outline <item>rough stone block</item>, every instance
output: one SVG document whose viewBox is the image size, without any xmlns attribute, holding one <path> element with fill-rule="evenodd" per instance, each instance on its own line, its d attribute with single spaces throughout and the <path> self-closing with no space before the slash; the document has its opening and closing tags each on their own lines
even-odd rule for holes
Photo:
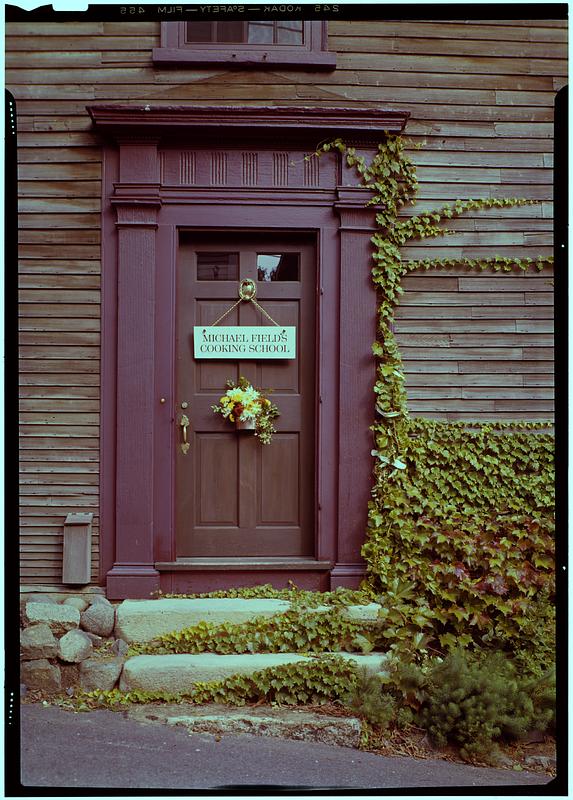
<svg viewBox="0 0 573 800">
<path fill-rule="evenodd" d="M 53 596 L 49 594 L 41 593 L 37 593 L 26 596 L 26 602 L 45 603 L 58 604 L 58 600 L 56 596 Z"/>
<path fill-rule="evenodd" d="M 271 616 L 287 611 L 290 607 L 290 602 L 274 599 L 197 598 L 197 599 L 126 600 L 117 607 L 115 636 L 129 642 L 145 642 L 163 634 L 195 625 L 201 621 L 216 623 L 241 623 L 258 616 Z"/>
<path fill-rule="evenodd" d="M 117 655 L 122 657 L 126 656 L 129 649 L 129 644 L 121 639 L 117 639 L 112 646 L 112 651 Z"/>
<path fill-rule="evenodd" d="M 69 606 L 77 608 L 80 613 L 84 611 L 88 607 L 89 603 L 87 599 L 77 596 L 72 596 L 67 598 L 63 602 L 63 606 Z"/>
<path fill-rule="evenodd" d="M 51 629 L 54 634 L 62 634 L 79 627 L 80 619 L 80 612 L 75 608 L 68 606 L 49 603 L 43 603 L 27 602 L 25 609 L 25 617 L 27 624 L 31 625 L 37 623 L 46 623 Z"/>
<path fill-rule="evenodd" d="M 46 659 L 41 659 L 23 662 L 21 666 L 21 680 L 29 689 L 38 689 L 46 691 L 59 691 L 61 688 L 61 675 L 59 667 L 53 665 Z"/>
<path fill-rule="evenodd" d="M 113 689 L 117 682 L 121 673 L 123 665 L 123 660 L 120 656 L 112 659 L 102 660 L 94 658 L 90 658 L 82 662 L 80 666 L 80 681 L 82 689 L 90 691 L 93 690 L 102 690 L 107 691 Z"/>
<path fill-rule="evenodd" d="M 540 767 L 545 769 L 556 768 L 556 758 L 553 756 L 543 755 L 539 755 L 536 754 L 525 757 L 525 765 L 532 767 Z"/>
<path fill-rule="evenodd" d="M 160 691 L 182 693 L 189 691 L 195 683 L 220 680 L 235 674 L 248 674 L 267 667 L 308 660 L 305 656 L 295 654 L 219 655 L 207 653 L 197 655 L 175 654 L 154 656 L 150 655 L 135 656 L 125 662 L 120 682 L 120 690 L 125 691 L 136 689 L 147 691 Z"/>
<path fill-rule="evenodd" d="M 376 653 L 362 654 L 342 652 L 337 652 L 336 654 L 332 654 L 347 660 L 351 660 L 355 662 L 360 666 L 376 672 L 386 672 L 388 657 L 386 653 Z"/>
<path fill-rule="evenodd" d="M 93 646 L 91 640 L 83 631 L 77 630 L 71 630 L 59 639 L 59 655 L 60 659 L 66 662 L 77 663 L 84 660 L 90 656 L 93 650 Z"/>
<path fill-rule="evenodd" d="M 105 639 L 102 637 L 88 631 L 85 631 L 86 636 L 88 636 L 92 642 L 94 648 L 97 648 L 104 644 Z"/>
<path fill-rule="evenodd" d="M 103 595 L 97 594 L 94 595 L 94 596 L 90 598 L 90 605 L 94 604 L 99 603 L 113 607 L 112 603 Z"/>
<path fill-rule="evenodd" d="M 45 623 L 39 623 L 30 626 L 21 632 L 20 641 L 20 650 L 21 658 L 25 660 L 32 660 L 54 658 L 58 655 L 58 643 L 52 632 L 51 628 Z"/>
<path fill-rule="evenodd" d="M 147 691 L 161 691 L 177 693 L 186 693 L 195 683 L 220 680 L 235 674 L 251 674 L 259 670 L 295 662 L 310 662 L 309 656 L 291 653 L 270 654 L 266 653 L 221 655 L 209 653 L 193 654 L 141 655 L 130 658 L 125 662 L 120 683 L 120 690 L 125 691 L 136 689 Z M 384 671 L 387 658 L 385 654 L 371 654 L 337 653 L 342 659 L 355 661 L 359 666 L 378 672 Z"/>
<path fill-rule="evenodd" d="M 229 711 L 223 708 L 217 713 L 210 714 L 199 711 L 191 716 L 176 716 L 165 719 L 169 726 L 184 726 L 191 734 L 206 733 L 214 735 L 250 735 L 267 736 L 315 742 L 342 747 L 350 747 L 355 748 L 359 746 L 361 734 L 361 723 L 357 718 L 334 718 L 323 715 L 285 709 L 280 710 L 269 708 L 264 714 L 251 711 Z"/>
<path fill-rule="evenodd" d="M 100 636 L 109 636 L 113 631 L 115 624 L 115 611 L 113 606 L 107 602 L 98 601 L 93 603 L 86 610 L 81 613 L 80 620 L 81 627 L 85 630 Z"/>
<path fill-rule="evenodd" d="M 371 603 L 369 604 L 348 606 L 344 608 L 343 613 L 350 620 L 362 622 L 369 622 L 374 621 L 378 618 L 378 613 L 381 607 L 378 603 Z"/>
<path fill-rule="evenodd" d="M 62 688 L 78 687 L 80 683 L 79 664 L 75 663 L 60 664 Z"/>
</svg>

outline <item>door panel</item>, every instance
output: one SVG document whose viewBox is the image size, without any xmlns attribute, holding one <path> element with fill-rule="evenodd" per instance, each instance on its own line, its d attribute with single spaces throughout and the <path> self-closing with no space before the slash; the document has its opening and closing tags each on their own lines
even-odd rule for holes
<svg viewBox="0 0 573 800">
<path fill-rule="evenodd" d="M 177 558 L 243 556 L 314 556 L 315 488 L 315 309 L 316 287 L 315 247 L 310 237 L 279 234 L 196 233 L 184 230 L 180 235 L 177 274 L 177 380 L 175 430 L 178 441 L 176 449 L 176 532 Z M 297 326 L 297 358 L 288 360 L 194 360 L 193 355 L 193 325 L 212 325 L 237 302 L 239 280 L 250 277 L 257 284 L 257 301 L 278 324 Z M 225 392 L 227 378 L 236 382 L 241 375 L 262 390 L 273 390 L 270 396 L 281 412 L 274 424 L 277 431 L 269 445 L 261 445 L 251 432 L 238 431 L 211 408 Z M 252 303 L 242 302 L 221 320 L 219 325 L 273 325 Z M 179 422 L 183 413 L 189 417 L 188 439 L 190 446 L 187 455 L 181 451 Z"/>
<path fill-rule="evenodd" d="M 258 524 L 285 524 L 296 525 L 300 524 L 299 487 L 298 474 L 299 456 L 299 435 L 295 433 L 277 433 L 273 439 L 273 448 L 262 448 L 258 462 L 258 473 L 260 485 L 260 508 Z"/>
<path fill-rule="evenodd" d="M 238 480 L 239 476 L 237 443 L 233 434 L 218 433 L 212 434 L 197 434 L 195 440 L 197 467 L 197 520 L 200 525 L 238 525 Z"/>
</svg>

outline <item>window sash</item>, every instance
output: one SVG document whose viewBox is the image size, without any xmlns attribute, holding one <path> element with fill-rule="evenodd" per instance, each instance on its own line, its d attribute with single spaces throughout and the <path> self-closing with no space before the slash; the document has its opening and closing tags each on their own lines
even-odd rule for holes
<svg viewBox="0 0 573 800">
<path fill-rule="evenodd" d="M 222 65 L 230 67 L 293 67 L 298 70 L 311 69 L 334 69 L 336 65 L 336 54 L 327 50 L 327 23 L 323 21 L 306 21 L 302 23 L 303 43 L 296 45 L 290 44 L 210 42 L 189 42 L 186 36 L 187 22 L 161 22 L 161 46 L 153 50 L 154 63 L 167 66 L 195 66 Z"/>
</svg>

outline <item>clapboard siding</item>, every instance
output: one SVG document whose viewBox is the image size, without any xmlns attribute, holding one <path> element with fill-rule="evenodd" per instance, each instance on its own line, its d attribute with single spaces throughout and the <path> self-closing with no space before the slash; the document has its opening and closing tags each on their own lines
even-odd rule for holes
<svg viewBox="0 0 573 800">
<path fill-rule="evenodd" d="M 544 420 L 551 417 L 554 406 L 553 383 L 553 339 L 552 270 L 546 267 L 542 272 L 532 271 L 520 274 L 487 272 L 476 275 L 467 270 L 416 271 L 403 280 L 405 292 L 396 313 L 395 330 L 404 359 L 407 389 L 411 414 L 454 420 L 471 418 L 494 419 Z M 418 371 L 421 364 L 447 358 L 449 372 L 428 374 Z M 546 300 L 543 305 L 527 306 L 533 297 Z M 538 370 L 545 367 L 547 375 L 537 375 Z M 432 292 L 432 302 L 428 303 L 428 291 Z"/>
<path fill-rule="evenodd" d="M 407 259 L 550 255 L 553 244 L 553 108 L 555 92 L 567 82 L 567 23 L 556 20 L 433 20 L 330 21 L 330 48 L 337 52 L 337 70 L 319 74 L 281 69 L 266 71 L 158 68 L 153 65 L 150 51 L 159 44 L 159 22 L 7 23 L 6 84 L 17 100 L 19 134 L 20 290 L 22 545 L 22 574 L 27 584 L 60 584 L 63 522 L 68 511 L 94 511 L 93 579 L 97 581 L 99 448 L 101 142 L 93 131 L 85 106 L 94 102 L 173 104 L 265 104 L 375 106 L 409 110 L 408 134 L 422 149 L 414 151 L 421 184 L 418 206 L 403 210 L 409 216 L 460 198 L 525 196 L 538 201 L 536 205 L 476 212 L 449 223 L 456 235 L 413 243 L 403 251 Z M 419 271 L 408 276 L 394 325 L 404 358 L 411 412 L 441 419 L 545 420 L 551 417 L 553 394 L 552 336 L 553 290 L 550 270 L 520 274 L 473 274 L 461 268 L 435 272 Z"/>
</svg>

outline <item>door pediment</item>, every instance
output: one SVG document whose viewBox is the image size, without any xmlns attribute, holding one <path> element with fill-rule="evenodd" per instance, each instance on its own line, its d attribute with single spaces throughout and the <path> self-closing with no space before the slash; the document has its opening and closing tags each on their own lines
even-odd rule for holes
<svg viewBox="0 0 573 800">
<path fill-rule="evenodd" d="M 132 106 L 99 104 L 87 107 L 96 128 L 114 138 L 120 147 L 120 178 L 115 190 L 116 198 L 132 203 L 152 187 L 154 196 L 161 185 L 163 191 L 178 187 L 201 188 L 216 193 L 217 189 L 247 191 L 253 194 L 257 189 L 274 191 L 333 189 L 341 185 L 357 185 L 354 171 L 336 158 L 307 158 L 322 141 L 338 137 L 360 148 L 373 151 L 385 133 L 400 133 L 405 126 L 409 112 L 376 108 L 352 109 L 344 107 L 275 106 L 271 107 L 247 106 Z"/>
<path fill-rule="evenodd" d="M 285 145 L 303 138 L 316 142 L 317 134 L 320 142 L 334 136 L 365 145 L 377 143 L 384 132 L 399 133 L 404 129 L 409 115 L 408 111 L 368 107 L 360 109 L 341 107 L 275 106 L 193 106 L 97 104 L 86 107 L 94 123 L 99 130 L 108 132 L 114 136 L 159 134 L 164 135 L 189 134 L 213 143 L 213 134 L 220 143 L 228 139 L 241 144 L 245 141 L 260 142 L 270 135 Z"/>
</svg>

